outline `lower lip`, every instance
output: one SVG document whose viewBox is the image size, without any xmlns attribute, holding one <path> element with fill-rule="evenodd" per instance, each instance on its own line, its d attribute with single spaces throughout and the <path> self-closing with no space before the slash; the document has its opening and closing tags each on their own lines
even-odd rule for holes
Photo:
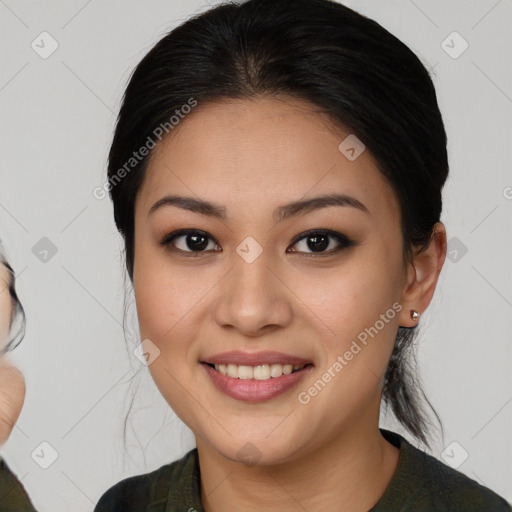
<svg viewBox="0 0 512 512">
<path fill-rule="evenodd" d="M 227 395 L 238 400 L 252 403 L 256 403 L 265 401 L 280 395 L 291 389 L 299 383 L 313 367 L 312 365 L 306 365 L 303 369 L 290 374 L 264 380 L 233 378 L 222 374 L 213 368 L 202 362 L 203 366 L 213 382 L 218 389 Z"/>
</svg>

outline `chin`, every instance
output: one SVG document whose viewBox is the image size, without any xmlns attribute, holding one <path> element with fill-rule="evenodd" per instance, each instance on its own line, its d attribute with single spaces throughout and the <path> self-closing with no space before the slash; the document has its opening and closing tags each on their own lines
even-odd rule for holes
<svg viewBox="0 0 512 512">
<path fill-rule="evenodd" d="M 267 466 L 285 463 L 295 459 L 300 449 L 297 440 L 293 441 L 290 437 L 282 439 L 276 438 L 272 439 L 266 436 L 273 429 L 265 429 L 267 433 L 260 436 L 253 436 L 247 435 L 243 436 L 233 437 L 223 431 L 221 435 L 201 435 L 202 441 L 207 444 L 221 456 L 231 461 L 249 466 Z"/>
</svg>

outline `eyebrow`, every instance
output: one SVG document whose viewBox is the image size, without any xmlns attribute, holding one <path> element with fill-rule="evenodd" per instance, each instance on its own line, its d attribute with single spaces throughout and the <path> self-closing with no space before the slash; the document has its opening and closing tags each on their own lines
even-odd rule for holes
<svg viewBox="0 0 512 512">
<path fill-rule="evenodd" d="M 327 207 L 332 206 L 347 206 L 355 208 L 368 214 L 370 213 L 364 204 L 354 197 L 342 194 L 331 194 L 314 197 L 306 200 L 295 201 L 279 207 L 273 212 L 273 217 L 276 222 L 281 222 L 291 217 Z M 148 213 L 148 217 L 156 211 L 166 206 L 173 206 L 190 211 L 222 220 L 227 220 L 226 208 L 208 201 L 194 198 L 176 195 L 170 195 L 162 198 L 152 205 Z"/>
</svg>

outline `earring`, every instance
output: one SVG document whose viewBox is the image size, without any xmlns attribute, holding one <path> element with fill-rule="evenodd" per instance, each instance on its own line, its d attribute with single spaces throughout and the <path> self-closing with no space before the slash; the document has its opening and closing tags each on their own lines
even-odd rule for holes
<svg viewBox="0 0 512 512">
<path fill-rule="evenodd" d="M 410 314 L 411 318 L 411 319 L 416 320 L 420 317 L 420 313 L 415 310 L 411 310 Z"/>
</svg>

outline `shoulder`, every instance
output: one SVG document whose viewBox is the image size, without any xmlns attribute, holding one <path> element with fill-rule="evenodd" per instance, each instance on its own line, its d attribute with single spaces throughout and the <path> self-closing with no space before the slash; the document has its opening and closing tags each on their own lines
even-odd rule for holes
<svg viewBox="0 0 512 512">
<path fill-rule="evenodd" d="M 22 484 L 11 471 L 1 456 L 0 458 L 0 510 L 3 512 L 36 512 Z"/>
<path fill-rule="evenodd" d="M 471 512 L 491 511 L 500 512 L 512 512 L 511 508 L 504 499 L 488 488 L 458 471 L 448 466 L 431 456 L 418 450 L 418 457 L 424 461 L 422 465 L 427 489 L 425 489 L 424 494 L 431 495 L 431 499 L 442 503 L 446 510 L 457 510 Z"/>
<path fill-rule="evenodd" d="M 103 493 L 93 512 L 140 512 L 146 510 L 149 505 L 161 501 L 166 502 L 169 489 L 170 482 L 180 482 L 190 477 L 191 471 L 197 463 L 197 449 L 193 448 L 179 460 L 163 466 L 156 470 L 148 473 L 127 478 L 119 482 Z"/>
<path fill-rule="evenodd" d="M 401 493 L 411 510 L 446 512 L 456 510 L 460 512 L 512 512 L 510 505 L 496 493 L 460 472 L 450 467 L 428 454 L 415 447 L 399 435 L 400 445 L 400 454 L 399 467 L 390 487 L 389 492 L 396 494 Z"/>
</svg>

